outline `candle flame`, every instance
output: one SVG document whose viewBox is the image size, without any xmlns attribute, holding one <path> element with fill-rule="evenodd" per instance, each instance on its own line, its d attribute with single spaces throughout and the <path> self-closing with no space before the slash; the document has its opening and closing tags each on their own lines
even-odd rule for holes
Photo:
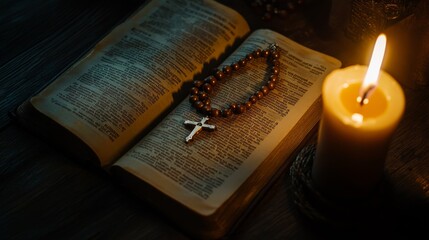
<svg viewBox="0 0 429 240">
<path fill-rule="evenodd" d="M 357 100 L 361 105 L 368 104 L 370 95 L 372 94 L 376 87 L 378 82 L 378 78 L 380 70 L 384 55 L 386 44 L 386 37 L 384 34 L 380 34 L 377 39 L 374 48 L 369 66 L 366 75 L 362 84 L 359 91 L 359 95 Z"/>
</svg>

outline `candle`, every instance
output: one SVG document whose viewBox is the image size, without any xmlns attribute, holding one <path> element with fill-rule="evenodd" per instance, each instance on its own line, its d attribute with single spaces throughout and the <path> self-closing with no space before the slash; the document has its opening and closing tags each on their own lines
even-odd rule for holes
<svg viewBox="0 0 429 240">
<path fill-rule="evenodd" d="M 405 99 L 402 89 L 392 76 L 380 69 L 384 53 L 386 42 L 385 36 L 383 35 L 378 38 L 369 67 L 358 65 L 336 70 L 329 74 L 324 81 L 322 90 L 323 106 L 323 112 L 320 124 L 316 157 L 313 164 L 312 173 L 313 182 L 322 192 L 339 197 L 359 197 L 368 196 L 377 186 L 383 176 L 384 163 L 390 140 L 403 113 L 405 104 Z"/>
</svg>

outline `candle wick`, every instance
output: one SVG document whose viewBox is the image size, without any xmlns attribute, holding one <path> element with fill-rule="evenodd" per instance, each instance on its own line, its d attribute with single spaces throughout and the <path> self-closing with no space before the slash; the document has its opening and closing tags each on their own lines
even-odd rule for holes
<svg viewBox="0 0 429 240">
<path fill-rule="evenodd" d="M 368 103 L 368 98 L 370 94 L 375 88 L 375 86 L 374 85 L 370 85 L 363 93 L 363 97 L 359 96 L 358 99 L 360 106 L 364 106 L 363 105 Z"/>
</svg>

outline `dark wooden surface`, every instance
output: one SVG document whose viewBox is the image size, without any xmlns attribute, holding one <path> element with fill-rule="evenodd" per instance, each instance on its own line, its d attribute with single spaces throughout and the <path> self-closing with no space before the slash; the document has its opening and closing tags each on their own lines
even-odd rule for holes
<svg viewBox="0 0 429 240">
<path fill-rule="evenodd" d="M 103 171 L 85 166 L 54 148 L 48 143 L 19 126 L 8 114 L 18 105 L 52 80 L 81 56 L 116 25 L 139 7 L 145 1 L 133 0 L 94 1 L 70 0 L 5 0 L 0 2 L 0 239 L 188 239 L 189 237 L 150 206 L 119 186 Z M 236 239 L 319 239 L 339 237 L 344 238 L 412 238 L 418 236 L 429 236 L 429 97 L 427 88 L 411 88 L 404 86 L 407 102 L 405 115 L 395 135 L 386 162 L 386 178 L 383 197 L 380 202 L 376 219 L 364 219 L 348 229 L 343 229 L 333 225 L 324 225 L 309 221 L 299 212 L 294 204 L 290 177 L 287 171 L 278 179 L 238 226 L 230 237 Z M 346 8 L 349 1 L 311 1 L 305 11 L 296 12 L 285 19 L 274 19 L 270 21 L 261 21 L 259 15 L 244 1 L 221 1 L 236 9 L 248 19 L 253 29 L 264 27 L 274 29 L 307 46 L 339 58 L 345 66 L 358 63 L 366 63 L 366 53 L 370 48 L 364 43 L 353 42 L 344 37 L 342 25 L 348 12 Z"/>
</svg>

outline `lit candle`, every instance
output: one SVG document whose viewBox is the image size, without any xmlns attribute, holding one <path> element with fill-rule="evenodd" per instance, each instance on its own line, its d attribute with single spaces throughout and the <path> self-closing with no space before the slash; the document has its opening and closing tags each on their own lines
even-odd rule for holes
<svg viewBox="0 0 429 240">
<path fill-rule="evenodd" d="M 312 170 L 312 177 L 315 184 L 321 191 L 331 195 L 343 197 L 357 197 L 369 195 L 377 186 L 383 176 L 384 163 L 390 140 L 404 111 L 405 101 L 402 89 L 392 76 L 385 72 L 380 70 L 386 43 L 385 35 L 380 35 L 375 46 L 369 67 L 358 65 L 352 66 L 334 71 L 327 76 L 323 84 L 322 94 L 323 102 L 323 112 L 319 131 L 317 151 Z"/>
</svg>

